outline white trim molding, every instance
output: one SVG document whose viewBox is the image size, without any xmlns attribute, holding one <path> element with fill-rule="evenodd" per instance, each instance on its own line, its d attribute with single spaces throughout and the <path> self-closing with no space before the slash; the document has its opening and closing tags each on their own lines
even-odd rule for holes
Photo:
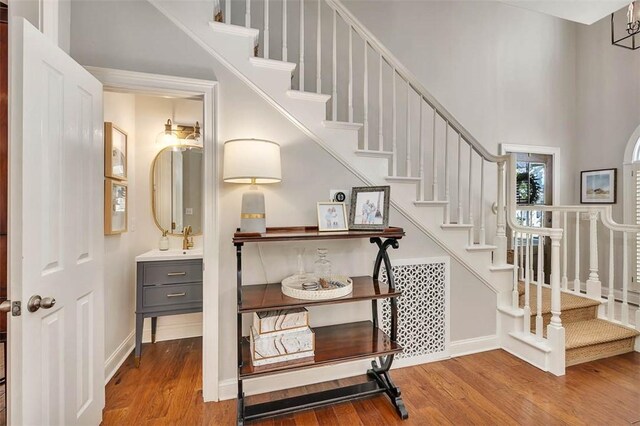
<svg viewBox="0 0 640 426">
<path fill-rule="evenodd" d="M 218 326 L 219 308 L 218 280 L 219 260 L 219 211 L 217 178 L 218 174 L 218 127 L 216 117 L 218 107 L 217 100 L 218 83 L 213 81 L 94 67 L 84 67 L 101 81 L 104 87 L 134 93 L 191 96 L 199 96 L 203 98 L 204 114 L 203 132 L 204 148 L 204 188 L 204 218 L 203 235 L 207 236 L 204 240 L 203 253 L 203 321 L 202 325 L 203 345 L 203 397 L 205 402 L 218 400 L 219 330 Z"/>
<path fill-rule="evenodd" d="M 117 371 L 134 349 L 135 345 L 135 330 L 132 330 L 127 337 L 105 361 L 104 372 L 105 370 L 105 386 L 110 381 Z"/>
<path fill-rule="evenodd" d="M 486 335 L 488 336 L 483 336 L 472 338 L 451 342 L 450 347 L 450 353 L 452 358 L 462 356 L 498 349 L 500 348 L 499 339 L 497 335 Z"/>
</svg>

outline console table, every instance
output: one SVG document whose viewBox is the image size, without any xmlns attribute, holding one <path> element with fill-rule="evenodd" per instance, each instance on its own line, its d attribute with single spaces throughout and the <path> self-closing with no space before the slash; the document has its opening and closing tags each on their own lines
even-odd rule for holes
<svg viewBox="0 0 640 426">
<path fill-rule="evenodd" d="M 395 354 L 403 350 L 397 343 L 397 299 L 401 294 L 395 288 L 392 270 L 387 251 L 390 247 L 395 249 L 399 246 L 398 242 L 405 234 L 402 228 L 389 228 L 378 231 L 319 232 L 317 227 L 288 227 L 284 228 L 268 228 L 265 234 L 236 232 L 232 241 L 236 247 L 237 265 L 237 373 L 238 381 L 237 424 L 242 425 L 248 421 L 309 409 L 384 393 L 388 396 L 400 418 L 409 418 L 403 402 L 400 390 L 392 381 L 389 372 Z M 242 247 L 248 243 L 261 243 L 318 240 L 363 239 L 367 239 L 378 248 L 372 276 L 353 277 L 353 293 L 341 298 L 328 300 L 304 300 L 287 297 L 281 292 L 280 283 L 242 286 Z M 368 300 L 372 301 L 372 320 L 313 328 L 315 335 L 315 357 L 311 360 L 253 367 L 251 360 L 249 338 L 242 335 L 243 314 L 265 311 L 333 304 L 341 304 Z M 366 382 L 358 384 L 252 405 L 247 404 L 243 389 L 243 381 L 257 377 L 285 372 L 311 368 L 373 357 L 370 369 L 366 371 Z M 390 299 L 391 315 L 391 328 L 389 336 L 378 327 L 377 299 Z M 385 266 L 389 285 L 381 285 L 378 280 L 380 269 Z"/>
</svg>

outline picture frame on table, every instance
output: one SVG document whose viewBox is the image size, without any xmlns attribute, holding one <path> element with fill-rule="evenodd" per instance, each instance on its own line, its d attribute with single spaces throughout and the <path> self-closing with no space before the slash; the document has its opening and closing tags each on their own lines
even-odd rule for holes
<svg viewBox="0 0 640 426">
<path fill-rule="evenodd" d="M 580 188 L 580 200 L 581 204 L 615 204 L 617 201 L 617 168 L 611 168 L 609 169 L 604 169 L 581 171 Z"/>
<path fill-rule="evenodd" d="M 341 202 L 318 202 L 317 205 L 318 225 L 318 229 L 320 232 L 333 231 L 345 231 L 349 230 L 347 217 L 346 204 Z"/>
<path fill-rule="evenodd" d="M 371 187 L 354 187 L 351 191 L 351 201 L 349 219 L 349 229 L 354 230 L 382 230 L 387 228 L 389 220 L 390 186 L 373 186 Z"/>
</svg>

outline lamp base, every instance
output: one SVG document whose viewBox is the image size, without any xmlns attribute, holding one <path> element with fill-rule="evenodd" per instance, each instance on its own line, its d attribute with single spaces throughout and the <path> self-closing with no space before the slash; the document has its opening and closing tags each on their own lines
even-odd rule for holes
<svg viewBox="0 0 640 426">
<path fill-rule="evenodd" d="M 266 220 L 265 209 L 264 194 L 257 189 L 257 187 L 252 187 L 250 190 L 244 193 L 242 198 L 241 221 L 241 232 L 260 233 L 266 233 Z"/>
</svg>

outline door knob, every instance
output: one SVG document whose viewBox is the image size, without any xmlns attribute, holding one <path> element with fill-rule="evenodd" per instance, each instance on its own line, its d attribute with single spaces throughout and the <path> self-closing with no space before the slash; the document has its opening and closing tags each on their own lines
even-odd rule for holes
<svg viewBox="0 0 640 426">
<path fill-rule="evenodd" d="M 56 301 L 53 297 L 47 297 L 43 298 L 38 295 L 33 295 L 29 300 L 27 305 L 29 312 L 35 312 L 41 308 L 45 309 L 49 309 L 55 305 Z"/>
<path fill-rule="evenodd" d="M 0 312 L 3 313 L 7 313 L 11 311 L 12 309 L 12 304 L 10 300 L 6 300 L 1 303 L 0 304 Z"/>
</svg>

